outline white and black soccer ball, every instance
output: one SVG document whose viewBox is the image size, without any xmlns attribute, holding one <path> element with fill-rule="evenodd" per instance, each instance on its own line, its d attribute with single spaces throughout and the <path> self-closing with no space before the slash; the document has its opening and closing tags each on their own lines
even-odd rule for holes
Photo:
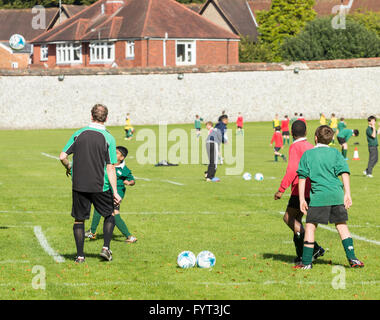
<svg viewBox="0 0 380 320">
<path fill-rule="evenodd" d="M 243 179 L 247 181 L 250 180 L 252 180 L 252 176 L 251 173 L 247 172 L 246 171 L 243 175 Z"/>
<path fill-rule="evenodd" d="M 196 258 L 193 252 L 189 251 L 184 251 L 180 253 L 177 258 L 177 262 L 178 266 L 185 269 L 194 267 L 196 263 Z"/>
<path fill-rule="evenodd" d="M 211 252 L 206 250 L 199 253 L 197 257 L 197 263 L 198 267 L 203 268 L 210 268 L 214 267 L 215 263 L 216 263 L 216 259 L 215 255 Z"/>
<path fill-rule="evenodd" d="M 257 181 L 261 181 L 265 178 L 264 177 L 262 173 L 256 173 L 254 177 L 255 180 Z"/>
<path fill-rule="evenodd" d="M 24 37 L 22 35 L 18 34 L 13 34 L 15 35 L 12 35 L 9 41 L 9 43 L 10 47 L 14 50 L 22 50 L 25 46 L 26 42 Z"/>
</svg>

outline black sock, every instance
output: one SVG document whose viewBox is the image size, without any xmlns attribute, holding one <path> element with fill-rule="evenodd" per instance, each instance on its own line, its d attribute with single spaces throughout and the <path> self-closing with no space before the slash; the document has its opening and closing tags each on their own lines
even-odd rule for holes
<svg viewBox="0 0 380 320">
<path fill-rule="evenodd" d="M 107 247 L 109 250 L 110 248 L 110 243 L 112 238 L 113 232 L 115 225 L 115 219 L 113 215 L 111 215 L 106 218 L 105 218 L 103 226 L 104 243 L 104 247 Z"/>
<path fill-rule="evenodd" d="M 304 233 L 300 233 L 298 231 L 295 235 L 294 233 L 293 241 L 295 246 L 297 257 L 302 257 L 303 252 L 304 238 Z"/>
<path fill-rule="evenodd" d="M 84 256 L 84 248 L 85 232 L 84 223 L 80 223 L 78 224 L 74 224 L 73 229 L 74 236 L 76 244 L 77 250 L 77 256 L 85 257 Z"/>
</svg>

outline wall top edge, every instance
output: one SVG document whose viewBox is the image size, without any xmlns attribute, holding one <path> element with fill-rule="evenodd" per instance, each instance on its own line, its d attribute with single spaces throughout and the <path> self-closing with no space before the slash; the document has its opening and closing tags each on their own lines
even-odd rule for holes
<svg viewBox="0 0 380 320">
<path fill-rule="evenodd" d="M 357 68 L 380 67 L 380 58 L 367 58 L 363 59 L 334 60 L 316 61 L 308 61 L 294 62 L 289 64 L 283 63 L 243 63 L 234 65 L 200 66 L 166 67 L 127 68 L 103 68 L 99 67 L 89 68 L 62 68 L 46 69 L 42 68 L 14 69 L 0 69 L 0 76 L 35 76 L 82 75 L 138 75 L 161 74 L 196 73 L 234 72 L 263 71 L 289 71 L 296 72 L 300 70 L 317 70 L 330 69 Z"/>
</svg>

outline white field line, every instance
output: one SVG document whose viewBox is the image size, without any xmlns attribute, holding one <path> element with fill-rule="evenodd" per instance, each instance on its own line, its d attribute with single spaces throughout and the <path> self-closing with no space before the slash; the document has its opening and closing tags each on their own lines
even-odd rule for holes
<svg viewBox="0 0 380 320">
<path fill-rule="evenodd" d="M 60 160 L 60 158 L 56 156 L 51 155 L 43 152 L 41 152 L 42 155 L 53 159 Z"/>
<path fill-rule="evenodd" d="M 351 237 L 354 239 L 363 241 L 374 244 L 379 245 L 380 245 L 380 241 L 368 239 L 364 237 L 351 233 Z M 319 227 L 326 230 L 337 233 L 337 230 L 335 229 L 322 224 L 319 224 L 318 227 Z M 282 215 L 284 215 L 286 213 L 284 212 L 278 212 Z"/>
<path fill-rule="evenodd" d="M 3 260 L 5 261 L 0 261 L 0 264 L 8 264 L 23 263 L 28 263 L 31 261 L 27 260 Z"/>
<path fill-rule="evenodd" d="M 36 236 L 41 246 L 47 254 L 53 257 L 54 261 L 58 262 L 56 263 L 61 263 L 65 261 L 66 260 L 52 249 L 47 240 L 44 234 L 43 234 L 41 226 L 35 226 L 34 229 L 35 236 Z"/>
<path fill-rule="evenodd" d="M 184 184 L 176 182 L 169 180 L 162 180 L 160 181 L 165 182 L 176 185 L 183 186 Z"/>
<path fill-rule="evenodd" d="M 60 160 L 59 157 L 55 156 L 42 152 L 41 153 L 42 155 L 53 159 Z M 180 186 L 184 185 L 184 184 L 168 180 L 162 180 L 160 181 L 165 182 L 176 185 L 180 185 Z M 148 181 L 152 181 L 151 179 L 138 177 L 135 176 L 136 179 L 139 180 Z"/>
</svg>

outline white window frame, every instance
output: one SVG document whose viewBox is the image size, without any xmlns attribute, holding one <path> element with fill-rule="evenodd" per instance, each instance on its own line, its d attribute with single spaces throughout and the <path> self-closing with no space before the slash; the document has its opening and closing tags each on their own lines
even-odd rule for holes
<svg viewBox="0 0 380 320">
<path fill-rule="evenodd" d="M 90 63 L 96 64 L 113 63 L 115 59 L 115 42 L 107 41 L 94 41 L 89 44 L 90 54 Z M 109 53 L 108 49 L 112 49 Z"/>
<path fill-rule="evenodd" d="M 56 46 L 56 63 L 59 64 L 81 64 L 82 62 L 82 45 L 79 43 L 69 42 L 65 42 L 67 43 L 57 43 Z M 79 59 L 78 60 L 74 59 L 74 53 L 76 50 L 79 57 Z"/>
<path fill-rule="evenodd" d="M 195 65 L 196 63 L 196 40 L 176 40 L 176 46 L 175 53 L 176 65 Z M 178 46 L 180 45 L 184 45 L 185 47 L 185 61 L 179 61 L 178 56 Z M 191 53 L 191 61 L 188 60 L 188 55 L 190 51 Z M 191 44 L 191 49 L 187 46 Z"/>
<path fill-rule="evenodd" d="M 42 44 L 40 47 L 40 61 L 48 61 L 48 45 L 46 44 Z"/>
<path fill-rule="evenodd" d="M 128 59 L 133 60 L 135 57 L 135 41 L 133 40 L 131 41 L 126 41 L 126 59 Z"/>
</svg>

